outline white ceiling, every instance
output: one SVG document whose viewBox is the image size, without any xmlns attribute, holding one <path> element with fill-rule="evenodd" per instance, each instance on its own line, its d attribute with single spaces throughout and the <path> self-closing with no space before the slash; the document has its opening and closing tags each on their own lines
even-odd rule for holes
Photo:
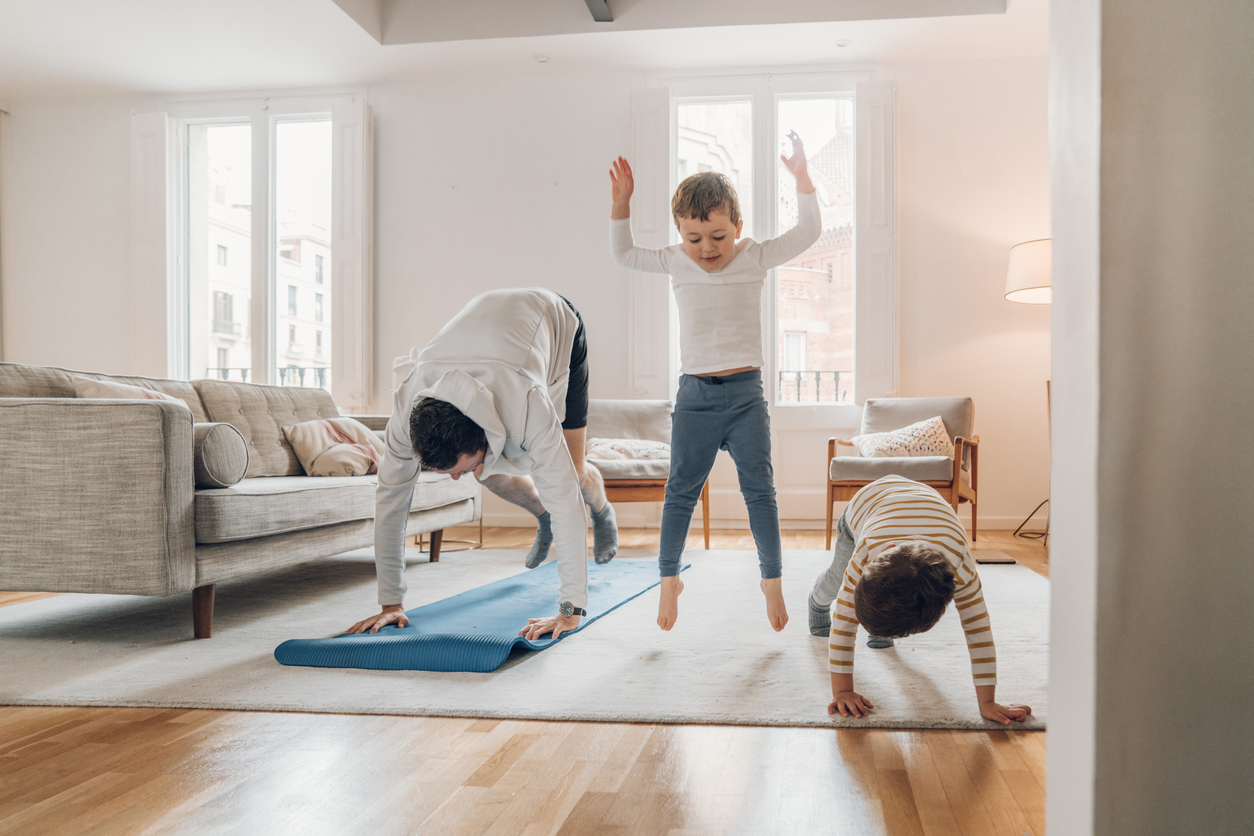
<svg viewBox="0 0 1254 836">
<path fill-rule="evenodd" d="M 548 35 L 382 46 L 331 0 L 0 0 L 0 100 L 129 92 L 194 92 L 323 87 L 432 78 L 557 74 L 634 70 L 908 61 L 1046 55 L 1048 50 L 1048 0 L 1011 0 L 1006 14 L 833 22 L 765 24 Z M 543 65 L 534 60 L 537 54 L 549 57 Z M 835 45 L 840 39 L 852 42 L 843 49 Z"/>
</svg>

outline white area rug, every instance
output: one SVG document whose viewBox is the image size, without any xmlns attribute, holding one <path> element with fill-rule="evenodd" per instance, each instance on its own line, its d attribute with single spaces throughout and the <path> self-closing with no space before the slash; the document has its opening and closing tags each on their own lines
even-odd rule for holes
<svg viewBox="0 0 1254 836">
<path fill-rule="evenodd" d="M 668 634 L 655 627 L 657 589 L 649 591 L 570 639 L 542 652 L 519 653 L 492 674 L 466 674 L 285 667 L 274 661 L 272 651 L 283 640 L 333 635 L 376 610 L 372 552 L 364 550 L 218 586 L 214 638 L 191 640 L 190 593 L 164 599 L 98 595 L 68 595 L 0 608 L 0 703 L 13 705 L 138 706 L 599 721 L 903 728 L 990 728 L 978 714 L 965 644 L 953 609 L 927 634 L 899 641 L 894 649 L 873 652 L 860 642 L 855 673 L 858 690 L 877 705 L 870 717 L 858 721 L 826 715 L 831 688 L 826 670 L 827 641 L 806 632 L 806 598 L 813 580 L 831 559 L 822 551 L 785 552 L 784 589 L 792 621 L 781 634 L 768 627 L 754 553 L 745 551 L 689 551 L 678 625 Z M 986 566 L 980 568 L 998 649 L 999 701 L 1031 704 L 1035 717 L 1019 728 L 1045 727 L 1049 582 L 1023 566 Z M 447 553 L 438 565 L 412 551 L 408 572 L 411 608 L 523 571 L 521 549 Z M 624 552 L 618 559 L 655 559 L 656 552 Z"/>
</svg>

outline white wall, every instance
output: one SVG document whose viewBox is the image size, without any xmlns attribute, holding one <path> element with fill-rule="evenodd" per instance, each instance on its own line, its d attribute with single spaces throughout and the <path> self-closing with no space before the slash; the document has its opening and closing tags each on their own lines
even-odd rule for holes
<svg viewBox="0 0 1254 836">
<path fill-rule="evenodd" d="M 369 88 L 376 117 L 376 353 L 379 406 L 386 409 L 391 359 L 425 343 L 473 294 L 493 287 L 543 285 L 565 294 L 581 309 L 589 329 L 593 398 L 628 395 L 628 275 L 612 263 L 607 247 L 608 162 L 631 147 L 631 89 L 644 83 L 642 73 L 392 83 Z M 893 64 L 880 71 L 898 81 L 901 295 L 901 395 L 971 394 L 975 399 L 981 453 L 982 525 L 1014 527 L 1047 493 L 1047 441 L 1043 382 L 1048 376 L 1048 310 L 1003 302 L 1002 289 L 1009 246 L 1048 234 L 1045 60 L 1000 60 Z M 18 102 L 13 107 L 15 177 L 9 195 L 21 212 L 14 231 L 13 275 L 6 282 L 6 346 L 10 360 L 127 372 L 131 361 L 127 339 L 118 326 L 128 316 L 127 251 L 129 114 L 152 105 L 115 99 L 83 102 Z M 826 437 L 857 429 L 836 426 L 822 432 L 782 434 L 776 441 L 776 470 L 785 524 L 821 525 Z M 715 469 L 713 515 L 727 524 L 742 525 L 746 516 L 730 461 L 723 455 Z M 623 524 L 657 523 L 658 508 L 645 502 L 620 509 Z M 525 518 L 492 498 L 485 505 L 493 520 L 523 523 Z"/>
</svg>

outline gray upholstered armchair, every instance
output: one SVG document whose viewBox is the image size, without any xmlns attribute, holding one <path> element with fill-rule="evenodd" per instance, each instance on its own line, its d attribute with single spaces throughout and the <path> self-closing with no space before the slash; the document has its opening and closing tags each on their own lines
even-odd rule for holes
<svg viewBox="0 0 1254 836">
<path fill-rule="evenodd" d="M 589 405 L 587 438 L 618 439 L 640 439 L 670 443 L 672 402 L 663 400 L 620 400 L 592 399 Z M 670 460 L 601 460 L 589 458 L 588 462 L 599 469 L 604 480 L 607 498 L 612 502 L 663 501 L 670 467 Z M 709 549 L 709 486 L 708 480 L 701 493 L 705 547 Z"/>
<path fill-rule="evenodd" d="M 831 548 L 834 502 L 850 500 L 864 486 L 887 475 L 900 475 L 933 487 L 957 510 L 960 502 L 970 502 L 972 540 L 976 539 L 977 527 L 978 461 L 979 437 L 973 435 L 974 405 L 970 397 L 868 399 L 865 404 L 860 434 L 887 432 L 938 416 L 942 419 L 955 447 L 954 458 L 939 456 L 868 458 L 854 456 L 837 456 L 839 445 L 854 446 L 850 440 L 831 438 L 828 443 L 828 479 L 826 513 L 826 548 Z"/>
</svg>

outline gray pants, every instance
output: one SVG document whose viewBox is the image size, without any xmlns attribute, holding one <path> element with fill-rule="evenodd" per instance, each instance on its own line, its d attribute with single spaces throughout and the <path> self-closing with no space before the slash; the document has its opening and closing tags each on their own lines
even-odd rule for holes
<svg viewBox="0 0 1254 836">
<path fill-rule="evenodd" d="M 841 588 L 846 570 L 855 550 L 855 539 L 846 519 L 847 509 L 841 515 L 836 527 L 837 535 L 833 553 L 833 561 L 829 568 L 818 577 L 810 594 L 811 609 L 830 609 L 832 603 L 836 598 Z"/>
</svg>

